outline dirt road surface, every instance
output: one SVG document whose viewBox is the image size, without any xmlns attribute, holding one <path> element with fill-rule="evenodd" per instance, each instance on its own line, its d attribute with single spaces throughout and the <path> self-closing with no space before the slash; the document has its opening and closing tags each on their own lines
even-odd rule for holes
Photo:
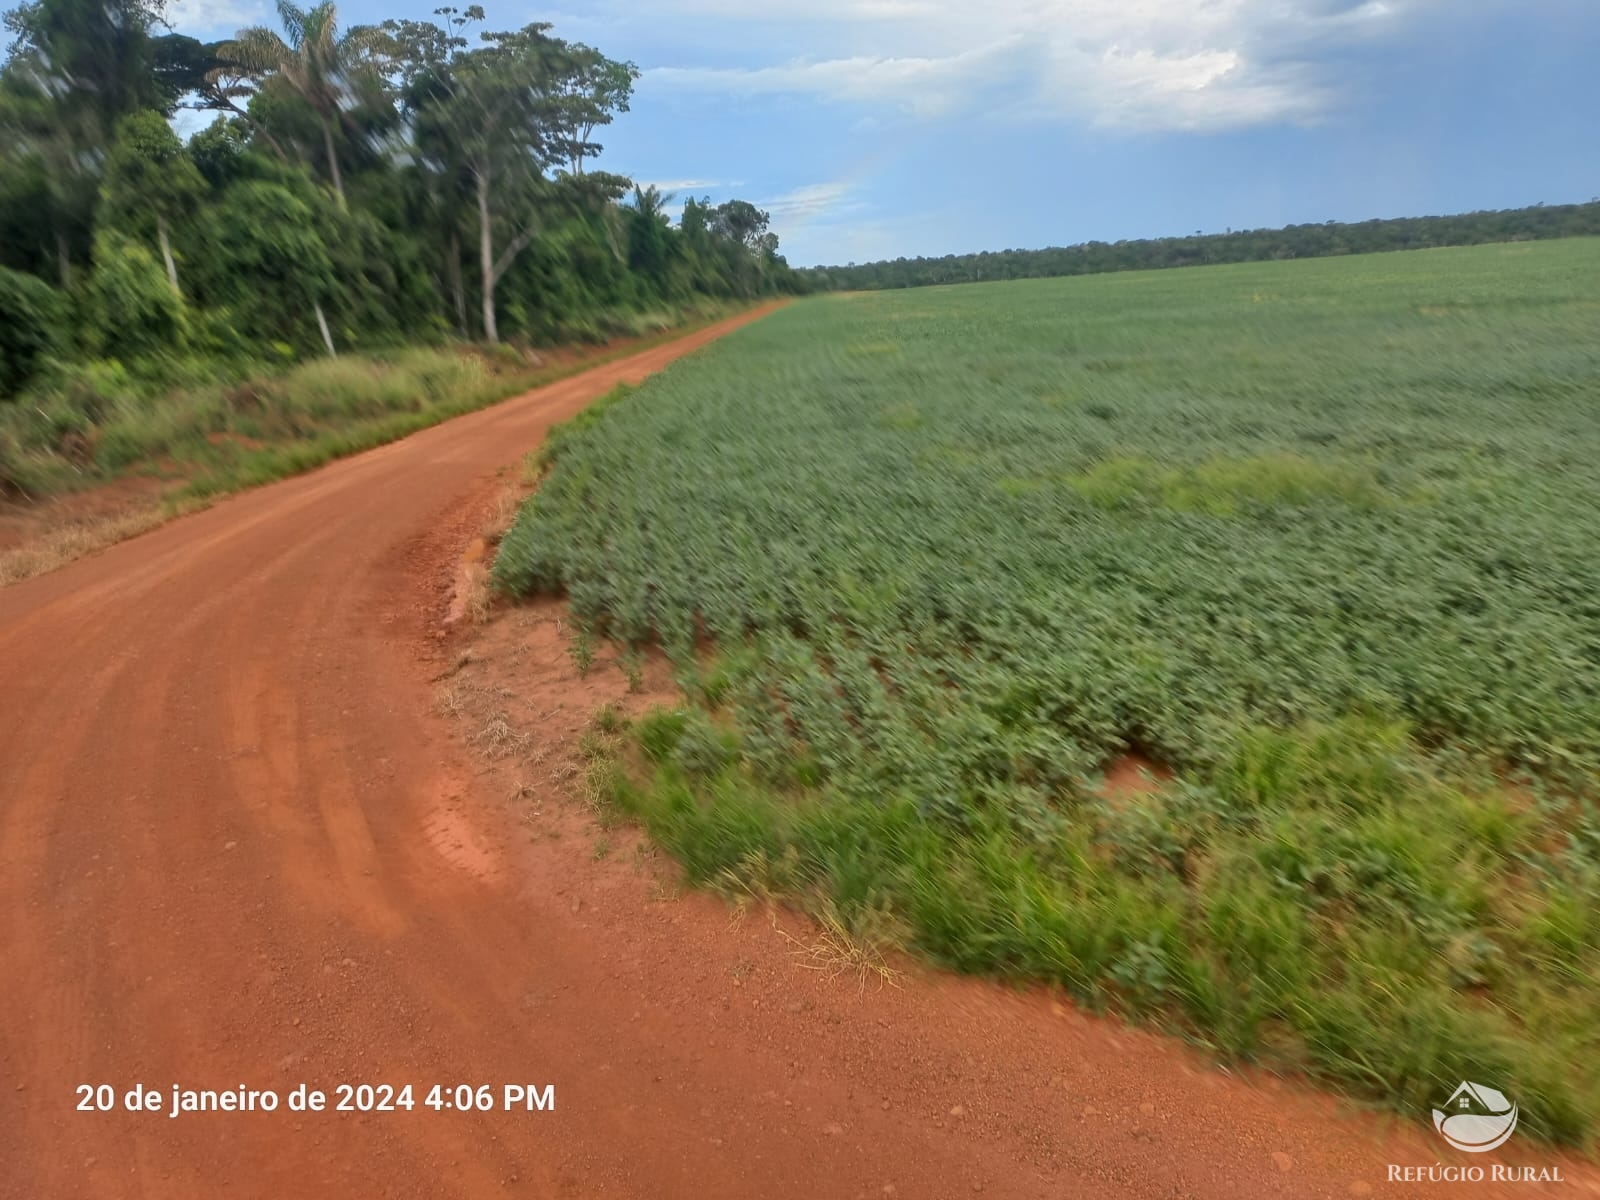
<svg viewBox="0 0 1600 1200">
<path fill-rule="evenodd" d="M 1388 1164 L 1457 1163 L 1427 1131 L 1348 1111 L 1301 1088 L 1219 1072 L 1174 1043 L 1075 1013 L 1044 995 L 918 972 L 899 988 L 869 988 L 799 967 L 786 939 L 760 918 L 734 922 L 720 899 L 651 894 L 635 872 L 578 837 L 531 838 L 504 795 L 490 791 L 436 709 L 441 589 L 500 468 L 619 380 L 635 380 L 740 324 L 747 316 L 606 366 L 322 470 L 231 499 L 0 595 L 0 1196 L 41 1200 L 59 1197 L 1216 1197 L 1412 1195 L 1429 1189 L 1388 1183 Z M 172 1089 L 326 1089 L 343 1082 L 414 1086 L 412 1111 L 169 1114 Z M 491 1085 L 555 1085 L 553 1113 L 435 1111 L 422 1103 L 433 1085 Z M 1502 1160 L 1564 1169 L 1563 1195 L 1600 1194 L 1589 1168 L 1529 1144 Z M 114 1112 L 77 1112 L 80 1084 L 112 1088 Z M 161 1092 L 161 1112 L 122 1111 L 134 1084 Z M 1481 1197 L 1501 1189 L 1457 1184 L 1440 1192 Z"/>
</svg>

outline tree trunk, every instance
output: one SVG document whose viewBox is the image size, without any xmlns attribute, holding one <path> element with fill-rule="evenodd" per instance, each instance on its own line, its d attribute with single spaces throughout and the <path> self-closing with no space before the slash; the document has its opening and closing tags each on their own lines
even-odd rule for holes
<svg viewBox="0 0 1600 1200">
<path fill-rule="evenodd" d="M 322 123 L 325 147 L 332 182 L 336 195 L 338 203 L 342 210 L 346 205 L 345 198 L 342 186 L 342 179 L 336 153 L 331 121 L 324 119 Z"/>
<path fill-rule="evenodd" d="M 66 238 L 58 229 L 55 234 L 58 263 L 61 285 L 64 290 L 71 290 L 73 279 L 72 267 Z"/>
<path fill-rule="evenodd" d="M 290 160 L 273 134 L 260 123 L 251 118 L 248 112 L 228 98 L 223 98 L 221 102 L 227 110 L 243 121 L 252 133 L 258 133 L 263 136 L 282 163 L 288 165 Z M 212 107 L 211 96 L 207 95 L 207 107 Z"/>
<path fill-rule="evenodd" d="M 489 205 L 489 179 L 487 171 L 477 171 L 476 175 L 480 252 L 482 310 L 484 339 L 492 344 L 498 341 L 496 313 L 494 298 L 495 280 L 493 247 Z"/>
<path fill-rule="evenodd" d="M 290 159 L 272 133 L 258 122 L 250 122 L 249 127 L 252 132 L 259 132 L 267 141 L 281 163 L 285 165 L 290 165 Z"/>
<path fill-rule="evenodd" d="M 320 301 L 314 301 L 314 309 L 320 332 L 329 356 L 336 358 L 337 354 L 328 324 L 323 310 Z"/>
<path fill-rule="evenodd" d="M 158 216 L 157 221 L 158 240 L 163 257 L 169 282 L 174 292 L 181 296 L 176 267 L 170 245 L 168 228 L 165 218 Z"/>
<path fill-rule="evenodd" d="M 447 276 L 451 290 L 458 323 L 458 327 L 463 337 L 470 337 L 460 258 L 461 251 L 459 235 L 456 229 L 451 229 L 447 251 Z"/>
</svg>

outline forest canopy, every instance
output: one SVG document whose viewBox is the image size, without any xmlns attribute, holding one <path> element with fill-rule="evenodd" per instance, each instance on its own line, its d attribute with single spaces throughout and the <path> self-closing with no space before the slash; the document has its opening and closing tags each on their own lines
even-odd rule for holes
<svg viewBox="0 0 1600 1200">
<path fill-rule="evenodd" d="M 1600 235 L 1600 200 L 1585 204 L 1557 205 L 1451 215 L 1294 225 L 1285 227 L 1114 242 L 1093 241 L 1072 246 L 897 259 L 807 269 L 801 272 L 807 290 L 871 290 L 1233 263 L 1265 261 Z"/>
<path fill-rule="evenodd" d="M 604 129 L 630 106 L 637 67 L 558 36 L 548 22 L 495 31 L 480 7 L 437 9 L 432 19 L 343 27 L 331 1 L 303 9 L 280 0 L 275 21 L 209 44 L 170 30 L 162 0 L 31 0 L 3 15 L 8 44 L 0 78 L 0 399 L 48 384 L 86 363 L 113 362 L 143 380 L 194 376 L 196 370 L 451 338 L 534 343 L 597 339 L 624 327 L 623 314 L 672 314 L 705 299 L 746 300 L 798 286 L 762 211 L 746 201 L 687 200 L 677 225 L 668 216 L 674 197 L 595 167 Z M 183 107 L 216 115 L 186 143 L 174 132 L 172 117 Z"/>
</svg>

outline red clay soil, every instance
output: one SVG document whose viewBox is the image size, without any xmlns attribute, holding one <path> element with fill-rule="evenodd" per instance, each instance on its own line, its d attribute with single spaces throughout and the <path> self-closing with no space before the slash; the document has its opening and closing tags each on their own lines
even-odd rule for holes
<svg viewBox="0 0 1600 1200">
<path fill-rule="evenodd" d="M 757 915 L 736 922 L 720 899 L 676 895 L 565 822 L 544 837 L 455 737 L 435 695 L 456 651 L 439 634 L 448 582 L 504 466 L 618 380 L 635 380 L 751 318 L 747 315 L 310 474 L 239 496 L 0 594 L 0 963 L 0 1195 L 31 1199 L 62 1197 L 1218 1197 L 1409 1195 L 1429 1188 L 1386 1183 L 1390 1164 L 1464 1163 L 1418 1123 L 1397 1125 L 1291 1085 L 1223 1073 L 1176 1043 L 1076 1013 L 1045 995 L 921 972 L 884 989 L 806 969 L 786 936 Z M 334 1089 L 340 1083 L 414 1085 L 411 1112 L 167 1113 L 171 1089 Z M 482 1086 L 555 1085 L 553 1113 L 435 1111 L 422 1103 L 433 1084 Z M 1561 1168 L 1564 1195 L 1600 1194 L 1593 1168 L 1515 1139 L 1500 1161 Z M 122 1112 L 123 1094 L 138 1083 L 162 1092 L 162 1112 Z M 116 1112 L 76 1111 L 83 1084 L 112 1087 Z M 1486 1184 L 1434 1188 L 1452 1195 L 1536 1194 Z M 587 697 L 551 713 L 576 729 Z"/>
</svg>

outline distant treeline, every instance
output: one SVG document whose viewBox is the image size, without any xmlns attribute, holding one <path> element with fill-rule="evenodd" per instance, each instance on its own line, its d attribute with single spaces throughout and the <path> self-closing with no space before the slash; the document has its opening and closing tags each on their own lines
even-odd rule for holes
<svg viewBox="0 0 1600 1200">
<path fill-rule="evenodd" d="M 798 272 L 811 290 L 867 290 L 1329 256 L 1582 236 L 1600 235 L 1600 200 L 1584 204 L 1544 206 L 1456 215 L 1372 220 L 1358 223 L 1332 222 L 1184 237 L 1098 242 L 1036 250 L 1012 250 L 812 268 Z"/>
</svg>

